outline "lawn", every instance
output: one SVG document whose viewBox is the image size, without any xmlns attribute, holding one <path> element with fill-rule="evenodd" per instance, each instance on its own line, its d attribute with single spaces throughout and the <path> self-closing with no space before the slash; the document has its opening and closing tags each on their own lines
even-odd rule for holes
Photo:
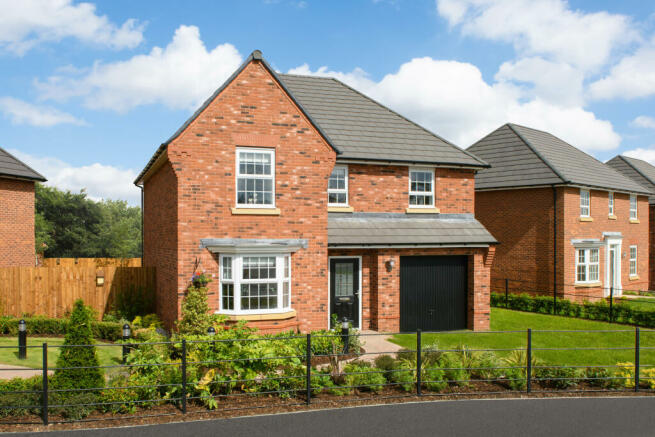
<svg viewBox="0 0 655 437">
<path fill-rule="evenodd" d="M 527 327 L 532 329 L 532 345 L 534 355 L 548 363 L 563 365 L 612 365 L 618 362 L 634 362 L 635 330 L 630 326 L 556 316 L 546 315 L 495 308 L 491 308 L 491 331 L 521 331 L 519 332 L 503 333 L 460 331 L 450 333 L 422 334 L 422 342 L 424 346 L 436 343 L 440 349 L 451 349 L 463 344 L 474 349 L 498 349 L 525 348 L 527 343 Z M 641 330 L 640 343 L 641 348 L 652 347 L 654 350 L 641 349 L 640 364 L 655 364 L 655 331 Z M 416 336 L 411 334 L 394 335 L 391 341 L 407 348 L 416 349 Z M 624 332 L 537 332 L 541 330 L 569 330 L 573 331 L 596 330 L 620 330 Z M 540 348 L 606 348 L 602 350 L 536 350 Z M 497 351 L 498 355 L 507 355 L 508 351 Z M 610 348 L 630 348 L 628 349 L 608 349 Z"/>
<path fill-rule="evenodd" d="M 0 337 L 0 363 L 4 364 L 36 368 L 42 368 L 42 351 L 41 346 L 44 342 L 48 342 L 48 367 L 55 367 L 61 348 L 55 346 L 63 345 L 64 339 L 51 337 L 46 338 L 32 337 L 28 337 L 27 342 L 27 358 L 23 360 L 18 359 L 17 337 Z M 101 365 L 113 365 L 121 363 L 122 349 L 119 345 L 110 347 L 96 347 Z M 6 348 L 3 346 L 16 346 L 11 348 Z M 37 348 L 33 348 L 28 346 L 40 346 Z"/>
<path fill-rule="evenodd" d="M 620 303 L 626 304 L 636 310 L 644 311 L 648 311 L 652 312 L 655 311 L 655 299 L 651 298 L 624 298 L 620 299 Z"/>
</svg>

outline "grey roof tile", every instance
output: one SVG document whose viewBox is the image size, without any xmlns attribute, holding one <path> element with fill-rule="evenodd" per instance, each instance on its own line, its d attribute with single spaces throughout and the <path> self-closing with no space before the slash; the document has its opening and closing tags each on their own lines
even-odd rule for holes
<svg viewBox="0 0 655 437">
<path fill-rule="evenodd" d="M 5 150 L 0 147 L 0 176 L 10 176 L 8 177 L 40 181 L 46 181 L 45 177 L 40 174 Z"/>
<path fill-rule="evenodd" d="M 617 156 L 608 161 L 606 164 L 630 179 L 649 189 L 654 193 L 655 193 L 655 167 L 647 162 L 642 160 L 621 155 L 617 155 Z M 655 204 L 655 195 L 649 196 L 649 203 Z"/>
<path fill-rule="evenodd" d="M 471 146 L 468 150 L 491 164 L 492 167 L 478 172 L 476 176 L 476 189 L 506 188 L 558 184 L 569 184 L 640 193 L 650 194 L 649 189 L 635 182 L 582 151 L 547 132 L 513 124 L 505 124 Z"/>
</svg>

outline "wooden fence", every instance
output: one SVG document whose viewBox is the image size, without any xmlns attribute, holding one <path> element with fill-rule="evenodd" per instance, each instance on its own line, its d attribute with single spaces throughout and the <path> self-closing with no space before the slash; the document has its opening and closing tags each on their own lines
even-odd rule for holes
<svg viewBox="0 0 655 437">
<path fill-rule="evenodd" d="M 39 267 L 103 267 L 107 266 L 122 267 L 142 267 L 141 258 L 43 258 L 39 260 Z"/>
<path fill-rule="evenodd" d="M 63 317 L 67 311 L 71 309 L 74 301 L 80 298 L 88 305 L 96 309 L 101 317 L 109 309 L 119 293 L 124 292 L 136 291 L 140 288 L 147 290 L 154 290 L 156 283 L 155 267 L 117 267 L 113 266 L 95 267 L 60 267 L 16 267 L 0 268 L 0 314 L 19 317 L 25 314 L 53 317 Z M 104 275 L 104 284 L 97 286 L 97 277 L 100 272 Z"/>
</svg>

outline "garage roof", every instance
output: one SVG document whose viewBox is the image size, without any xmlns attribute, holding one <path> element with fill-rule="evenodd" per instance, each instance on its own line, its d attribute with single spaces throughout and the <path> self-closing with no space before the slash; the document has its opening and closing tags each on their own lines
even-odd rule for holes
<svg viewBox="0 0 655 437">
<path fill-rule="evenodd" d="M 494 237 L 470 214 L 425 214 L 383 213 L 328 213 L 328 247 L 359 247 L 368 246 L 372 247 L 415 246 L 428 247 L 451 246 L 486 245 L 498 243 Z"/>
</svg>

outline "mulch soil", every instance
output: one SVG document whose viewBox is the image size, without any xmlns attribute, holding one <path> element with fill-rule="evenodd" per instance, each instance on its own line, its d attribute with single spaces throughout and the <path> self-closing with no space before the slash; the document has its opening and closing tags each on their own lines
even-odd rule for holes
<svg viewBox="0 0 655 437">
<path fill-rule="evenodd" d="M 315 394 L 311 399 L 311 404 L 307 405 L 304 393 L 287 399 L 272 395 L 245 395 L 217 396 L 218 408 L 211 411 L 189 400 L 186 414 L 181 413 L 179 406 L 168 404 L 140 410 L 133 414 L 94 413 L 81 421 L 75 422 L 65 422 L 69 419 L 50 414 L 50 425 L 44 427 L 40 417 L 35 415 L 15 418 L 0 418 L 0 432 L 13 432 L 63 430 L 156 424 L 269 414 L 358 406 L 437 400 L 452 400 L 502 398 L 592 397 L 655 396 L 655 390 L 641 389 L 638 393 L 628 389 L 616 390 L 605 390 L 582 383 L 572 390 L 560 390 L 544 387 L 537 383 L 532 384 L 532 393 L 512 391 L 503 382 L 490 382 L 474 381 L 466 387 L 452 386 L 441 392 L 430 392 L 424 388 L 422 396 L 405 392 L 398 387 L 385 387 L 378 393 L 355 390 L 354 394 L 343 396 L 332 395 L 324 392 Z"/>
</svg>

